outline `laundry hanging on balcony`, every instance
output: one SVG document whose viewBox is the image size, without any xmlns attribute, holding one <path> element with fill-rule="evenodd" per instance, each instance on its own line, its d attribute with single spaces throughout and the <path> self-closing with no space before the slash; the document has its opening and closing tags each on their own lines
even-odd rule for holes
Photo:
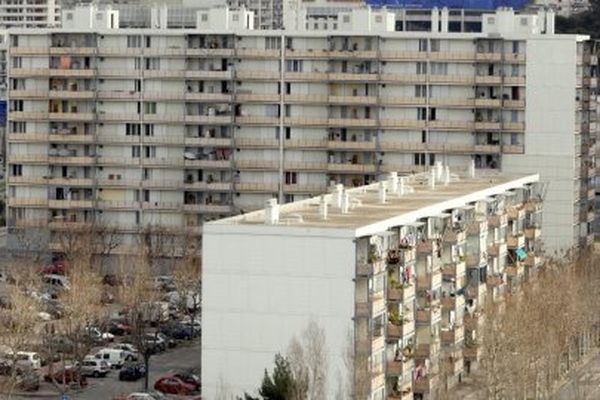
<svg viewBox="0 0 600 400">
<path fill-rule="evenodd" d="M 522 261 L 527 258 L 527 253 L 524 249 L 520 248 L 516 250 L 516 254 L 519 261 Z"/>
</svg>

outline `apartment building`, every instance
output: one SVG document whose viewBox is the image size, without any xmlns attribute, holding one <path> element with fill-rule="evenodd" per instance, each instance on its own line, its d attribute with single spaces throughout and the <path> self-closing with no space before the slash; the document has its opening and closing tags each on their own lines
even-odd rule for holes
<svg viewBox="0 0 600 400">
<path fill-rule="evenodd" d="M 475 370 L 480 358 L 484 301 L 500 299 L 505 291 L 518 284 L 541 265 L 540 246 L 542 193 L 538 175 L 508 176 L 495 173 L 481 173 L 473 168 L 464 176 L 438 164 L 429 172 L 402 177 L 393 172 L 381 182 L 352 189 L 337 185 L 330 194 L 279 206 L 274 198 L 262 210 L 209 223 L 204 226 L 203 269 L 203 321 L 202 366 L 203 395 L 213 399 L 217 390 L 228 389 L 233 396 L 255 391 L 262 379 L 265 368 L 271 369 L 275 353 L 285 354 L 292 337 L 299 336 L 312 319 L 324 330 L 327 353 L 328 398 L 334 398 L 337 388 L 367 390 L 360 398 L 377 399 L 440 399 L 439 390 L 443 387 L 452 388 L 466 374 Z M 357 364 L 356 382 L 348 381 L 348 351 Z"/>
<path fill-rule="evenodd" d="M 8 141 L 8 221 L 12 232 L 24 225 L 38 225 L 51 233 L 55 226 L 96 222 L 119 225 L 126 235 L 148 224 L 161 224 L 199 232 L 204 221 L 259 208 L 273 196 L 282 204 L 325 192 L 332 183 L 355 187 L 371 183 L 392 170 L 407 173 L 425 171 L 439 160 L 457 169 L 474 161 L 478 169 L 492 169 L 512 173 L 539 173 L 547 186 L 544 243 L 552 251 L 592 242 L 589 225 L 594 216 L 592 178 L 595 174 L 597 57 L 588 37 L 553 34 L 552 19 L 546 14 L 522 16 L 505 9 L 485 18 L 484 32 L 475 34 L 436 32 L 388 32 L 380 10 L 344 17 L 340 33 L 264 31 L 246 30 L 243 14 L 217 13 L 197 14 L 207 30 L 177 30 L 109 29 L 107 17 L 103 28 L 16 31 L 10 34 L 10 107 Z"/>
<path fill-rule="evenodd" d="M 0 0 L 0 29 L 17 28 L 42 28 L 60 26 L 60 4 L 55 0 Z"/>
</svg>

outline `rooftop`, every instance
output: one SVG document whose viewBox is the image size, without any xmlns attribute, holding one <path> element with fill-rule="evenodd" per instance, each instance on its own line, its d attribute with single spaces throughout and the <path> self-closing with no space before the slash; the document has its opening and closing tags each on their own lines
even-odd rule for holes
<svg viewBox="0 0 600 400">
<path fill-rule="evenodd" d="M 482 173 L 477 171 L 473 177 L 469 172 L 458 174 L 443 167 L 432 168 L 433 174 L 437 174 L 435 185 L 431 185 L 432 173 L 424 173 L 402 177 L 390 178 L 386 181 L 341 191 L 340 184 L 332 188 L 329 194 L 301 201 L 275 206 L 277 218 L 271 219 L 274 200 L 268 201 L 265 209 L 208 223 L 208 225 L 236 225 L 291 226 L 309 228 L 317 228 L 351 230 L 358 236 L 380 232 L 392 227 L 413 223 L 421 218 L 434 215 L 506 192 L 539 181 L 539 174 L 514 176 L 490 172 Z M 323 203 L 327 203 L 327 217 L 323 218 Z M 381 201 L 382 187 L 385 187 L 385 202 Z M 394 179 L 397 179 L 396 190 L 391 189 L 394 185 Z"/>
</svg>

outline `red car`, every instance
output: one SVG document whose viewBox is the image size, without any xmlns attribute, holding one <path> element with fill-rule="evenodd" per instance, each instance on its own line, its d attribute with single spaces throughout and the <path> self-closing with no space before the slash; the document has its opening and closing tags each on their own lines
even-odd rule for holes
<svg viewBox="0 0 600 400">
<path fill-rule="evenodd" d="M 154 389 L 161 392 L 169 394 L 188 395 L 193 394 L 196 390 L 196 386 L 185 382 L 181 379 L 174 376 L 166 376 L 161 378 L 160 378 L 155 382 Z"/>
<path fill-rule="evenodd" d="M 68 384 L 75 383 L 78 381 L 81 386 L 87 386 L 87 381 L 86 377 L 79 374 L 76 370 L 72 369 L 66 369 L 64 370 L 58 371 L 53 374 L 53 376 L 46 374 L 43 381 L 50 382 L 54 381 L 60 384 Z"/>
<path fill-rule="evenodd" d="M 49 274 L 64 275 L 66 271 L 67 267 L 66 263 L 63 261 L 57 261 L 44 267 L 40 270 L 40 274 L 45 274 L 43 275 Z"/>
</svg>

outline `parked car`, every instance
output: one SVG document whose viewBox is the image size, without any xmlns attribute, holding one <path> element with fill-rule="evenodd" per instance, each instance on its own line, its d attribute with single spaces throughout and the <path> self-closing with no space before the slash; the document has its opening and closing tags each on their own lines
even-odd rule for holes
<svg viewBox="0 0 600 400">
<path fill-rule="evenodd" d="M 113 368 L 118 369 L 122 367 L 126 360 L 128 354 L 123 350 L 112 348 L 107 348 L 100 349 L 93 357 L 99 360 L 102 360 L 108 363 L 109 368 Z"/>
<path fill-rule="evenodd" d="M 114 337 L 115 335 L 109 332 L 105 332 L 99 331 L 101 330 L 96 327 L 88 327 L 87 330 L 88 333 L 92 339 L 93 340 L 99 342 L 110 342 L 114 341 Z"/>
<path fill-rule="evenodd" d="M 82 376 L 91 376 L 96 378 L 100 377 L 104 377 L 110 372 L 110 368 L 109 364 L 105 361 L 97 359 L 93 356 L 89 356 L 84 359 L 80 368 L 80 372 Z"/>
<path fill-rule="evenodd" d="M 160 327 L 160 331 L 166 335 L 174 339 L 179 340 L 189 340 L 193 338 L 193 336 L 191 328 L 178 323 L 171 323 L 173 324 L 168 324 Z"/>
<path fill-rule="evenodd" d="M 200 377 L 190 372 L 182 372 L 174 374 L 174 377 L 178 378 L 187 383 L 195 386 L 195 391 L 199 391 L 201 387 L 201 384 Z"/>
<path fill-rule="evenodd" d="M 145 376 L 146 372 L 144 366 L 140 364 L 135 364 L 131 363 L 133 364 L 125 365 L 119 372 L 119 381 L 135 381 Z"/>
<path fill-rule="evenodd" d="M 177 345 L 177 341 L 173 338 L 172 338 L 165 334 L 161 332 L 156 332 L 155 335 L 156 335 L 162 340 L 166 343 L 168 348 L 172 348 L 176 346 Z"/>
<path fill-rule="evenodd" d="M 107 331 L 112 334 L 118 336 L 122 336 L 127 335 L 131 333 L 131 327 L 122 321 L 118 320 L 113 320 L 109 322 Z"/>
<path fill-rule="evenodd" d="M 198 315 L 192 322 L 192 320 L 189 316 L 185 316 L 187 317 L 182 318 L 180 322 L 182 324 L 191 327 L 193 327 L 194 332 L 198 332 L 198 335 L 201 331 L 201 325 L 200 318 Z"/>
<path fill-rule="evenodd" d="M 156 353 L 165 351 L 167 347 L 167 344 L 161 337 L 154 333 L 146 333 L 144 337 L 145 344 L 147 349 L 152 353 Z"/>
<path fill-rule="evenodd" d="M 119 343 L 115 343 L 111 346 L 112 348 L 121 350 L 125 352 L 125 360 L 127 361 L 131 361 L 136 359 L 139 358 L 139 352 L 137 348 L 133 345 L 129 343 L 123 342 Z"/>
<path fill-rule="evenodd" d="M 160 378 L 155 382 L 154 389 L 167 394 L 188 395 L 193 394 L 196 390 L 195 385 L 189 384 L 185 382 L 179 378 L 172 376 L 166 376 L 161 378 Z"/>
<path fill-rule="evenodd" d="M 54 381 L 60 384 L 74 384 L 78 382 L 82 386 L 87 386 L 87 379 L 72 368 L 67 368 L 56 372 L 52 375 L 47 374 L 43 376 L 46 382 L 50 382 Z"/>
<path fill-rule="evenodd" d="M 166 400 L 167 398 L 166 396 L 159 392 L 154 392 L 154 391 L 150 393 L 136 392 L 132 393 L 125 397 L 122 397 L 114 398 L 114 400 Z"/>
<path fill-rule="evenodd" d="M 51 274 L 60 275 L 64 275 L 66 271 L 66 264 L 63 262 L 56 262 L 51 264 L 50 264 L 41 268 L 40 273 L 44 275 Z"/>
<path fill-rule="evenodd" d="M 30 369 L 37 370 L 41 368 L 41 359 L 38 353 L 32 352 L 19 351 L 16 355 L 16 364 L 17 368 L 24 369 Z"/>
<path fill-rule="evenodd" d="M 19 390 L 24 391 L 35 391 L 39 390 L 40 386 L 40 378 L 38 374 L 31 371 L 23 373 L 16 376 L 16 385 Z"/>
</svg>

